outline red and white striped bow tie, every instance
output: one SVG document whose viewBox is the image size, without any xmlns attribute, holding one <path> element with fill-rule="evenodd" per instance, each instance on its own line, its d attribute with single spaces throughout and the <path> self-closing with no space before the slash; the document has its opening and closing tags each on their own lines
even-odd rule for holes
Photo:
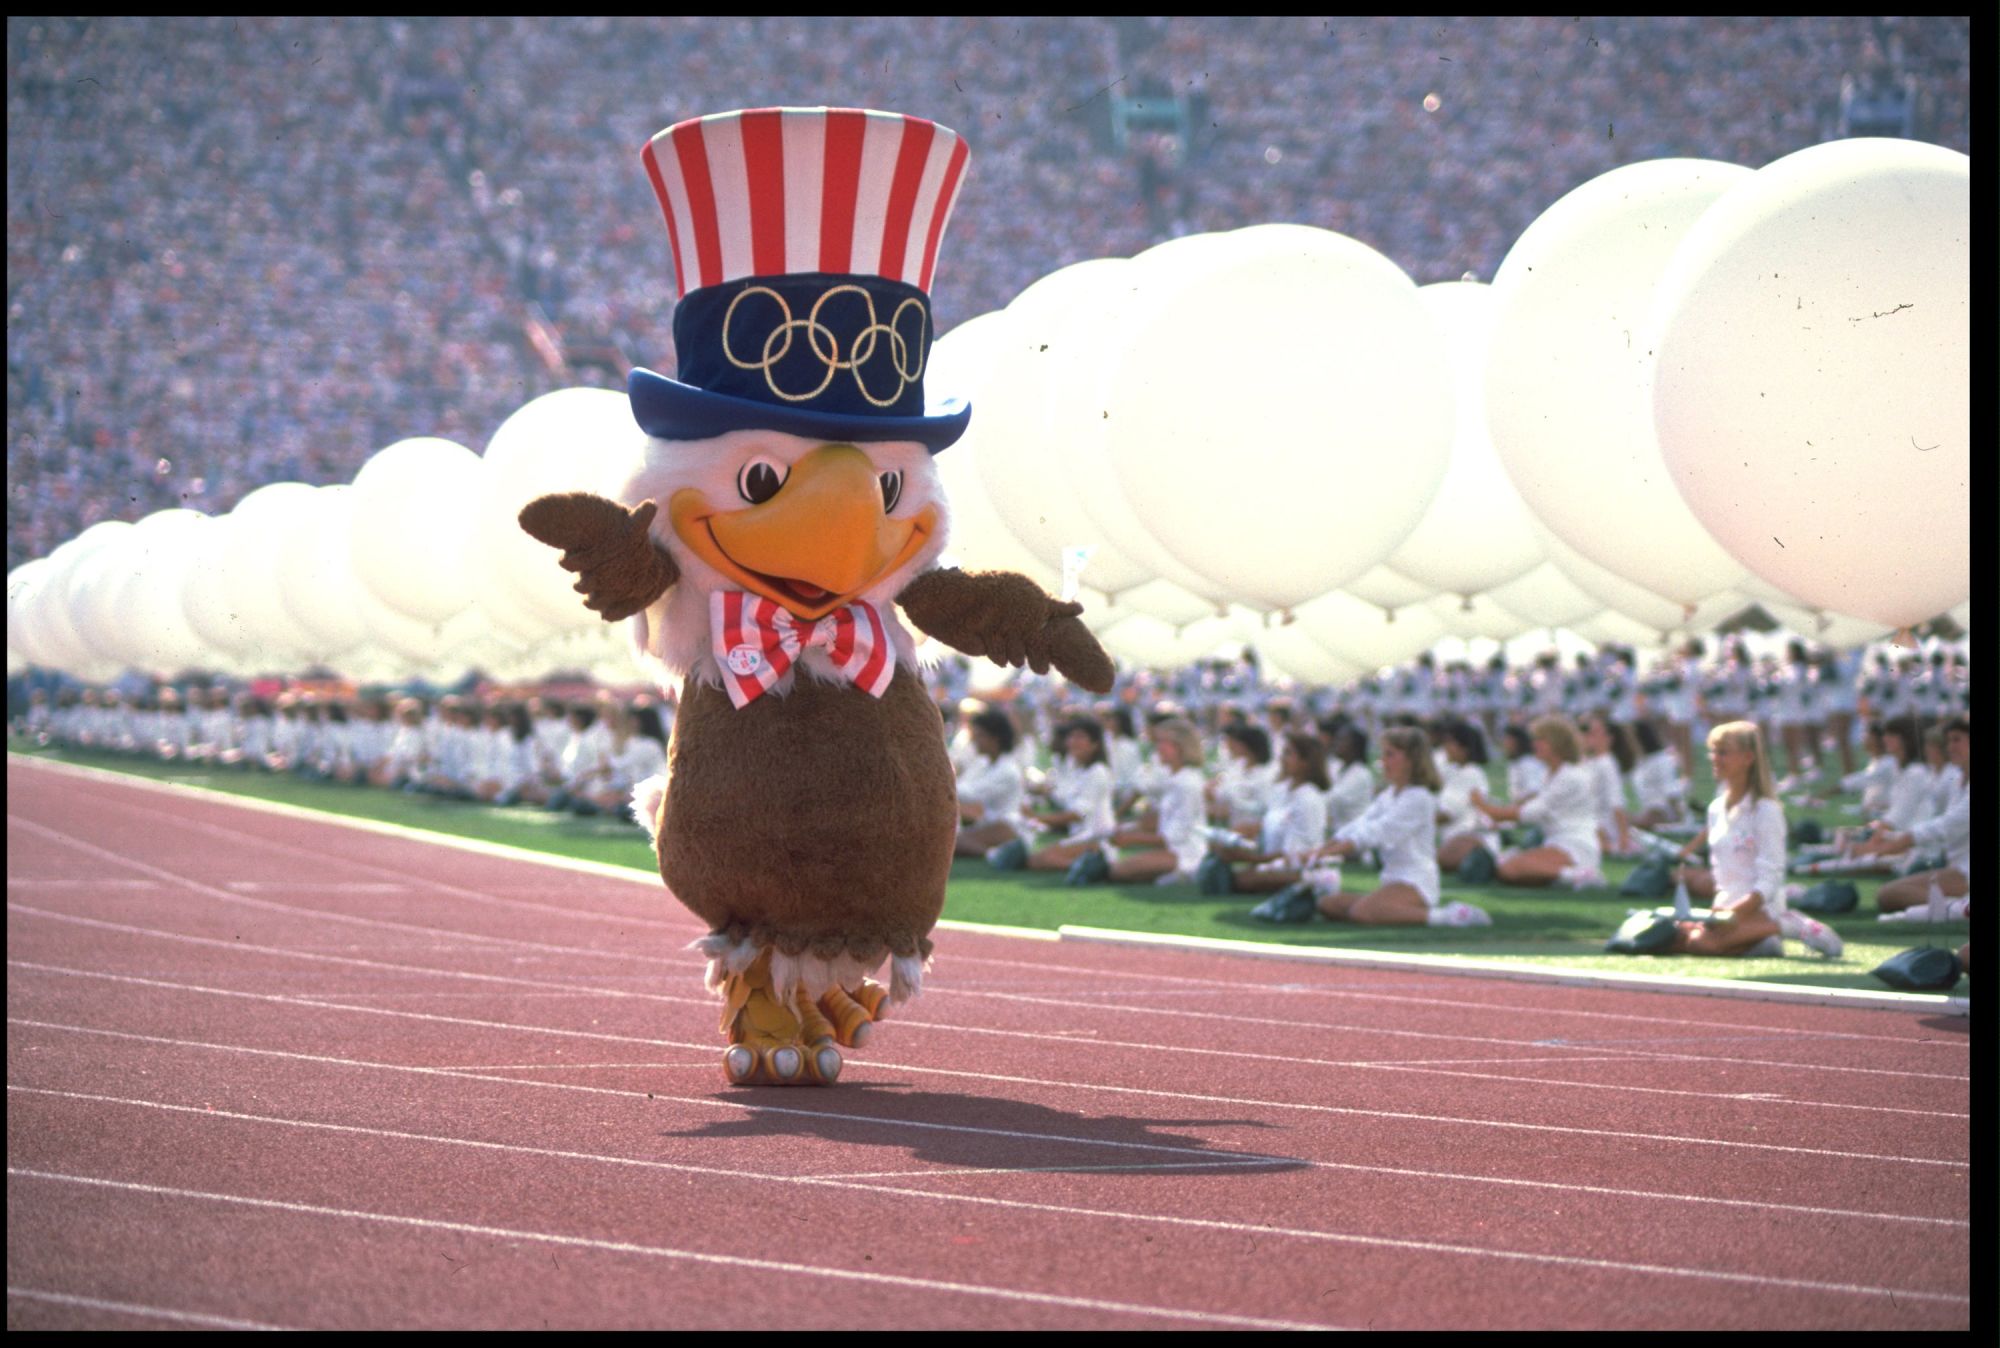
<svg viewBox="0 0 2000 1348">
<path fill-rule="evenodd" d="M 712 648 L 723 677 L 724 687 L 739 710 L 768 690 L 788 672 L 804 648 L 824 647 L 833 666 L 859 687 L 879 699 L 887 689 L 895 670 L 895 654 L 880 610 L 866 601 L 854 601 L 810 623 L 803 623 L 777 602 L 742 591 L 730 590 L 710 594 Z"/>
</svg>

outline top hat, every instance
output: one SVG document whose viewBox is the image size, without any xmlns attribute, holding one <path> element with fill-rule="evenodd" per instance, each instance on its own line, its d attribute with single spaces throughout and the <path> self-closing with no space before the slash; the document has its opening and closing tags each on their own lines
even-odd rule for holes
<svg viewBox="0 0 2000 1348">
<path fill-rule="evenodd" d="M 934 339 L 928 290 L 944 228 L 962 181 L 969 150 L 956 132 L 919 118 L 858 109 L 770 108 L 718 114 L 678 123 L 653 137 L 642 156 L 665 216 L 674 258 L 679 299 L 674 318 L 678 378 L 635 368 L 627 381 L 635 418 L 647 434 L 668 439 L 701 439 L 738 429 L 764 429 L 841 441 L 915 440 L 935 453 L 963 435 L 971 409 L 962 399 L 927 407 L 922 379 Z"/>
</svg>

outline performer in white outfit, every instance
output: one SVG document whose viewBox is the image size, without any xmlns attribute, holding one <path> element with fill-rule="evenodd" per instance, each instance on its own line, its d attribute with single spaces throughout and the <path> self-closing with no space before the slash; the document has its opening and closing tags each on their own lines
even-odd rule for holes
<svg viewBox="0 0 2000 1348">
<path fill-rule="evenodd" d="M 1382 732 L 1382 774 L 1387 784 L 1360 818 L 1341 827 L 1318 855 L 1332 860 L 1349 859 L 1371 849 L 1381 855 L 1382 867 L 1377 888 L 1365 893 L 1343 889 L 1318 895 L 1319 912 L 1331 919 L 1383 925 L 1428 925 L 1432 907 L 1439 902 L 1441 886 L 1436 854 L 1437 779 L 1428 739 L 1419 728 L 1395 726 Z"/>
<path fill-rule="evenodd" d="M 1110 838 L 1116 826 L 1113 809 L 1113 782 L 1107 757 L 1103 727 L 1094 719 L 1080 718 L 1069 723 L 1062 736 L 1068 766 L 1060 776 L 1051 775 L 1051 797 L 1057 809 L 1031 813 L 1031 822 L 1044 829 L 1060 828 L 1066 830 L 1062 840 L 1032 852 L 1026 862 L 1032 870 L 1067 870 L 1078 858 Z"/>
<path fill-rule="evenodd" d="M 1962 899 L 1969 893 L 1970 849 L 1969 720 L 1955 717 L 1944 726 L 1946 750 L 1950 764 L 1958 768 L 1960 777 L 1946 811 L 1906 829 L 1881 828 L 1863 847 L 1864 854 L 1891 857 L 1919 847 L 1942 850 L 1947 858 L 1945 867 L 1912 873 L 1882 885 L 1876 901 L 1884 914 L 1926 904 L 1933 881 L 1948 899 Z"/>
<path fill-rule="evenodd" d="M 1299 882 L 1304 863 L 1327 842 L 1327 778 L 1325 744 L 1315 736 L 1286 731 L 1281 740 L 1279 783 L 1269 795 L 1256 847 L 1217 846 L 1214 853 L 1233 865 L 1231 888 L 1244 892 L 1271 892 Z"/>
<path fill-rule="evenodd" d="M 1893 788 L 1900 773 L 1900 764 L 1897 758 L 1885 750 L 1883 725 L 1879 720 L 1869 720 L 1864 727 L 1863 748 L 1868 757 L 1866 765 L 1860 770 L 1843 776 L 1840 786 L 1843 792 L 1859 794 L 1861 813 L 1868 818 L 1880 818 L 1887 809 Z"/>
<path fill-rule="evenodd" d="M 1681 763 L 1672 748 L 1667 745 L 1655 721 L 1643 718 L 1633 726 L 1641 756 L 1631 775 L 1631 784 L 1636 808 L 1631 822 L 1643 828 L 1678 828 L 1687 822 L 1689 812 L 1686 799 L 1687 785 Z"/>
<path fill-rule="evenodd" d="M 1580 888 L 1602 883 L 1596 788 L 1590 772 L 1580 761 L 1581 745 L 1576 728 L 1563 716 L 1545 716 L 1530 727 L 1535 755 L 1552 773 L 1544 789 L 1524 802 L 1505 806 L 1476 794 L 1473 802 L 1492 820 L 1532 823 L 1543 829 L 1544 840 L 1540 846 L 1501 855 L 1496 878 L 1507 884 L 1542 886 L 1560 881 Z"/>
<path fill-rule="evenodd" d="M 1151 879 L 1162 885 L 1190 883 L 1209 847 L 1202 745 L 1194 725 L 1182 717 L 1170 717 L 1151 726 L 1149 733 L 1155 751 L 1155 765 L 1146 785 L 1158 822 L 1157 832 L 1126 835 L 1125 840 L 1141 849 L 1112 859 L 1108 879 L 1126 883 Z"/>
<path fill-rule="evenodd" d="M 1483 792 L 1488 785 L 1485 766 L 1487 757 L 1483 737 L 1478 729 L 1467 721 L 1448 724 L 1441 733 L 1445 762 L 1441 765 L 1438 804 L 1439 867 L 1452 873 L 1476 847 L 1485 846 L 1497 855 L 1500 845 L 1497 831 L 1472 801 L 1473 792 Z"/>
<path fill-rule="evenodd" d="M 1327 795 L 1329 827 L 1335 829 L 1360 817 L 1374 796 L 1377 785 L 1367 759 L 1368 747 L 1366 734 L 1358 724 L 1348 723 L 1329 739 L 1333 755 L 1328 769 L 1331 782 Z"/>
<path fill-rule="evenodd" d="M 1781 933 L 1787 831 L 1783 807 L 1778 799 L 1761 733 L 1752 722 L 1738 721 L 1718 725 L 1708 735 L 1708 751 L 1718 792 L 1709 805 L 1707 828 L 1682 848 L 1677 878 L 1686 884 L 1691 896 L 1710 898 L 1713 920 L 1678 922 L 1671 953 L 1741 957 Z M 1685 866 L 1686 860 L 1705 843 L 1712 862 L 1707 872 Z"/>
<path fill-rule="evenodd" d="M 974 712 L 967 721 L 970 752 L 958 769 L 957 788 L 960 821 L 955 856 L 982 857 L 989 849 L 1016 840 L 1029 841 L 1033 831 L 1024 816 L 1025 782 L 1019 762 L 1014 755 L 1016 735 L 1012 720 L 1004 711 L 988 708 Z"/>
</svg>

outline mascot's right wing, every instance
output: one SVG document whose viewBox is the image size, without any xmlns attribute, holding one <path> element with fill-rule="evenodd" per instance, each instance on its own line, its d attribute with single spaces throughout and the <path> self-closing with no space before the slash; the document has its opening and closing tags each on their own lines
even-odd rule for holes
<svg viewBox="0 0 2000 1348">
<path fill-rule="evenodd" d="M 562 550 L 561 567 L 580 574 L 574 589 L 585 597 L 586 606 L 608 622 L 621 620 L 645 610 L 679 580 L 679 571 L 672 559 L 655 545 L 648 530 L 658 507 L 651 499 L 630 510 L 604 497 L 581 492 L 545 495 L 525 505 L 518 518 L 522 528 L 539 541 Z"/>
</svg>

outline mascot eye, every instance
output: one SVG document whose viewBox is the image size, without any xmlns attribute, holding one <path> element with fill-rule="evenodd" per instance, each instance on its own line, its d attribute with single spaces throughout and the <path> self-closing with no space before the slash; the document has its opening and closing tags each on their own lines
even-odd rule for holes
<svg viewBox="0 0 2000 1348">
<path fill-rule="evenodd" d="M 882 473 L 879 478 L 883 495 L 885 513 L 892 512 L 900 500 L 904 475 L 899 470 Z"/>
<path fill-rule="evenodd" d="M 763 504 L 777 494 L 788 476 L 788 469 L 769 458 L 759 457 L 750 461 L 740 470 L 737 484 L 740 496 L 751 505 Z"/>
</svg>

